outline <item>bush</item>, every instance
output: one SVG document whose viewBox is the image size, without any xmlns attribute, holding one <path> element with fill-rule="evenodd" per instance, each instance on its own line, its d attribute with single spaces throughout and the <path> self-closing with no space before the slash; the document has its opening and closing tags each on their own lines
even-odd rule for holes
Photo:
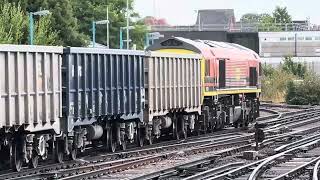
<svg viewBox="0 0 320 180">
<path fill-rule="evenodd" d="M 268 67 L 270 71 L 268 71 L 269 75 L 268 76 L 264 75 L 262 78 L 262 100 L 276 102 L 284 102 L 288 83 L 289 82 L 294 80 L 295 76 L 279 68 L 273 68 Z"/>
<path fill-rule="evenodd" d="M 284 64 L 283 62 L 282 68 L 283 70 L 296 76 L 299 78 L 304 78 L 305 74 L 307 73 L 307 69 L 305 65 L 304 64 L 299 62 L 299 63 L 294 62 L 291 57 L 285 57 L 284 60 Z"/>
<path fill-rule="evenodd" d="M 314 74 L 307 74 L 304 79 L 304 80 L 300 82 L 296 82 L 292 81 L 287 84 L 286 102 L 289 104 L 302 105 L 315 105 L 319 104 L 320 100 L 320 78 L 318 75 Z"/>
<path fill-rule="evenodd" d="M 306 66 L 302 63 L 298 63 L 293 61 L 291 57 L 285 57 L 283 64 L 275 68 L 269 65 L 265 65 L 262 67 L 264 75 L 262 79 L 262 100 L 277 102 L 285 102 L 288 104 L 304 105 L 313 104 L 319 104 L 320 100 L 320 77 L 315 74 L 308 73 Z"/>
</svg>

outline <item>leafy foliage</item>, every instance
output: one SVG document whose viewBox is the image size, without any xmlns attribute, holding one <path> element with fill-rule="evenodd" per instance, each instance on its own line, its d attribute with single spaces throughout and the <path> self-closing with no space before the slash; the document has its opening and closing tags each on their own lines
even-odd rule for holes
<svg viewBox="0 0 320 180">
<path fill-rule="evenodd" d="M 18 5 L 4 1 L 0 6 L 0 43 L 15 44 L 24 43 L 20 40 L 22 40 L 23 34 L 26 27 L 27 22 L 27 18 L 20 5 Z"/>
<path fill-rule="evenodd" d="M 110 32 L 110 48 L 119 48 L 119 36 L 120 27 L 126 26 L 126 0 L 113 0 L 105 1 L 97 0 L 93 1 L 81 0 L 72 0 L 72 3 L 75 14 L 75 16 L 78 20 L 80 27 L 80 31 L 85 33 L 88 37 L 92 37 L 91 25 L 93 21 L 105 20 L 107 17 L 107 8 L 109 8 Z M 130 35 L 133 43 L 136 43 L 138 48 L 142 50 L 144 42 L 143 40 L 146 32 L 146 29 L 140 21 L 133 21 L 139 18 L 138 14 L 133 12 L 133 0 L 129 0 L 130 19 L 130 26 L 136 27 L 132 30 L 130 30 Z M 97 25 L 96 30 L 96 41 L 103 44 L 107 45 L 107 30 L 106 25 Z"/>
<path fill-rule="evenodd" d="M 241 19 L 241 22 L 244 23 L 258 23 L 259 25 L 259 30 L 264 31 L 283 31 L 283 27 L 279 26 L 278 24 L 290 23 L 292 22 L 291 17 L 288 12 L 286 7 L 281 7 L 277 6 L 273 12 L 272 15 L 264 13 L 262 14 L 248 13 L 243 15 Z"/>
<path fill-rule="evenodd" d="M 312 104 L 319 104 L 320 100 L 320 77 L 315 74 L 308 72 L 306 66 L 301 63 L 293 61 L 291 57 L 286 57 L 283 64 L 275 68 L 269 65 L 262 66 L 263 70 L 262 87 L 262 100 L 270 100 L 274 102 L 285 102 L 289 104 L 303 105 Z"/>
<path fill-rule="evenodd" d="M 305 75 L 307 71 L 307 67 L 303 64 L 301 62 L 297 63 L 293 62 L 292 58 L 290 57 L 285 57 L 284 60 L 284 64 L 283 62 L 282 68 L 283 70 L 296 76 L 300 78 L 303 78 Z"/>
<path fill-rule="evenodd" d="M 18 2 L 16 3 L 10 3 L 6 1 L 2 1 L 2 3 L 0 6 L 0 43 L 21 44 L 28 44 L 28 35 L 29 31 L 28 26 L 29 26 L 27 13 L 23 9 Z M 45 16 L 47 17 L 42 17 L 37 20 L 35 24 L 35 35 L 34 40 L 35 44 L 42 45 L 52 45 L 57 44 L 58 37 L 57 32 L 53 30 L 52 25 L 51 16 Z"/>
<path fill-rule="evenodd" d="M 261 18 L 261 15 L 260 14 L 250 13 L 246 13 L 248 14 L 244 14 L 241 18 L 240 21 L 243 23 L 256 23 L 260 22 Z"/>
<path fill-rule="evenodd" d="M 269 64 L 265 64 L 263 65 L 262 66 L 262 71 L 264 76 L 268 77 L 272 75 L 277 70 L 274 68 Z"/>
<path fill-rule="evenodd" d="M 263 69 L 264 73 L 264 75 L 262 78 L 262 99 L 265 100 L 276 102 L 284 102 L 287 88 L 286 86 L 288 82 L 293 81 L 295 77 L 291 74 L 285 71 L 284 71 L 280 68 L 273 68 L 270 66 L 266 66 L 268 67 Z M 266 69 L 268 70 L 266 74 Z"/>
<path fill-rule="evenodd" d="M 290 81 L 287 85 L 286 102 L 289 104 L 303 105 L 307 105 L 309 104 L 314 105 L 319 104 L 320 100 L 320 77 L 314 74 L 308 74 L 303 81 L 298 82 L 294 81 Z"/>
<path fill-rule="evenodd" d="M 276 23 L 291 23 L 292 21 L 292 19 L 288 12 L 286 7 L 283 7 L 277 6 L 273 13 L 273 18 L 274 18 Z"/>
<path fill-rule="evenodd" d="M 27 16 L 28 12 L 34 12 L 45 9 L 50 11 L 53 15 L 44 17 L 35 16 L 34 18 L 36 23 L 35 44 L 39 44 L 73 46 L 86 46 L 90 43 L 91 33 L 91 25 L 93 20 L 104 20 L 107 16 L 107 7 L 109 7 L 110 13 L 110 40 L 112 48 L 119 48 L 119 30 L 126 25 L 126 0 L 90 0 L 92 1 L 84 0 L 11 0 L 9 4 L 6 0 L 0 0 L 1 12 L 2 16 L 0 18 L 0 41 L 3 43 L 14 43 L 27 44 L 28 40 L 28 20 Z M 130 33 L 132 41 L 137 44 L 138 49 L 142 49 L 144 44 L 144 39 L 146 31 L 146 27 L 141 22 L 137 13 L 133 12 L 133 0 L 129 0 L 130 18 L 130 25 L 135 27 Z M 107 44 L 106 25 L 97 25 L 96 40 L 98 43 Z"/>
<path fill-rule="evenodd" d="M 88 39 L 84 34 L 79 33 L 78 28 L 77 20 L 73 16 L 72 6 L 71 5 L 70 0 L 11 0 L 12 3 L 17 5 L 19 4 L 24 15 L 25 20 L 29 19 L 25 16 L 30 12 L 35 12 L 44 9 L 48 10 L 53 14 L 49 17 L 44 17 L 34 16 L 35 22 L 40 21 L 39 23 L 34 23 L 39 25 L 42 27 L 38 30 L 44 30 L 47 32 L 40 32 L 41 35 L 37 35 L 39 32 L 35 33 L 35 38 L 39 38 L 34 42 L 42 42 L 39 44 L 62 45 L 68 45 L 72 46 L 81 45 L 85 45 L 89 43 Z M 22 38 L 20 43 L 27 44 L 28 36 L 28 31 L 27 27 L 25 27 L 22 32 L 24 34 Z M 44 41 L 43 35 L 49 35 L 48 42 Z M 1 5 L 2 4 L 6 3 L 6 0 L 0 0 Z M 46 28 L 50 29 L 53 33 L 49 32 Z M 46 27 L 46 25 L 50 25 L 52 27 Z M 26 26 L 29 24 L 26 21 Z M 57 36 L 54 35 L 56 32 Z M 52 39 L 55 38 L 55 40 Z"/>
<path fill-rule="evenodd" d="M 35 27 L 35 31 L 34 44 L 39 45 L 53 45 L 57 44 L 58 36 L 58 32 L 57 32 L 52 29 L 51 22 L 51 16 L 45 16 L 38 20 Z"/>
</svg>

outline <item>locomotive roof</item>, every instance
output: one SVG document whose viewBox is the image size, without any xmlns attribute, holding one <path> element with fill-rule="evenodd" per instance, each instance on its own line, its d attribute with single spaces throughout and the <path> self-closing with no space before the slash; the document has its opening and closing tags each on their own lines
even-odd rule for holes
<svg viewBox="0 0 320 180">
<path fill-rule="evenodd" d="M 207 40 L 193 40 L 180 37 L 172 37 L 166 39 L 147 48 L 147 50 L 151 50 L 168 49 L 184 49 L 192 51 L 197 53 L 204 54 L 211 54 L 211 52 L 215 54 L 218 53 L 220 54 L 222 52 L 219 50 L 229 50 L 235 52 L 239 54 L 244 54 L 252 56 L 256 59 L 257 59 L 258 55 L 252 50 L 243 46 L 236 44 L 232 43 L 215 41 Z"/>
</svg>

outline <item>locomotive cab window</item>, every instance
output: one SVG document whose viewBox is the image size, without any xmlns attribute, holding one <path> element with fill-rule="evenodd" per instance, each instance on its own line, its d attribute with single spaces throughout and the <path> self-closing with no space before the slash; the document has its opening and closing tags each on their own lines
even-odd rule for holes
<svg viewBox="0 0 320 180">
<path fill-rule="evenodd" d="M 262 76 L 262 63 L 260 61 L 259 66 L 259 76 Z"/>
<path fill-rule="evenodd" d="M 226 59 L 218 59 L 219 61 L 219 87 L 221 88 L 225 88 L 226 86 Z"/>
<path fill-rule="evenodd" d="M 256 86 L 257 84 L 257 71 L 256 67 L 250 67 L 249 70 L 249 86 Z"/>
<path fill-rule="evenodd" d="M 205 76 L 210 76 L 210 59 L 206 59 L 205 62 Z"/>
</svg>

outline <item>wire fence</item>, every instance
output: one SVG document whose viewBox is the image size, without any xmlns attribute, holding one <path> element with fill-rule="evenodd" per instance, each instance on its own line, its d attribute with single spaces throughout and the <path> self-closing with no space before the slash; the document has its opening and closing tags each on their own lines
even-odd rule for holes
<svg viewBox="0 0 320 180">
<path fill-rule="evenodd" d="M 157 25 L 154 25 L 150 26 L 151 30 L 154 31 L 218 31 L 239 32 L 259 32 L 264 31 L 262 32 L 277 31 L 318 31 L 320 30 L 320 26 L 318 25 L 307 24 L 299 23 L 277 24 L 275 23 L 271 24 L 251 23 L 250 24 L 246 23 L 237 23 L 235 24 L 202 24 L 198 25 L 182 26 Z"/>
</svg>

